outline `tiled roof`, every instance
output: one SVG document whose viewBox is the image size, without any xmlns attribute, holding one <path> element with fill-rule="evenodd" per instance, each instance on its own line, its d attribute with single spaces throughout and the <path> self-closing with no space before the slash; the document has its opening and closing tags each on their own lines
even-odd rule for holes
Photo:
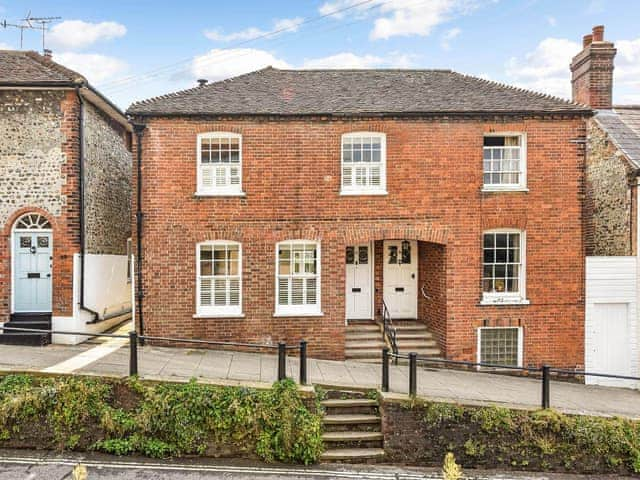
<svg viewBox="0 0 640 480">
<path fill-rule="evenodd" d="M 351 115 L 371 114 L 376 115 L 516 113 L 591 113 L 590 108 L 558 98 L 446 70 L 284 70 L 267 68 L 226 80 L 134 103 L 128 108 L 128 113 L 138 115 Z"/>
<path fill-rule="evenodd" d="M 86 80 L 82 75 L 59 64 L 33 51 L 0 50 L 0 85 L 27 85 L 49 83 L 61 83 L 86 82 Z"/>
<path fill-rule="evenodd" d="M 627 106 L 614 106 L 613 110 L 607 110 L 599 111 L 595 118 L 598 123 L 607 133 L 616 146 L 622 151 L 635 168 L 640 169 L 640 105 L 635 106 L 631 105 Z"/>
</svg>

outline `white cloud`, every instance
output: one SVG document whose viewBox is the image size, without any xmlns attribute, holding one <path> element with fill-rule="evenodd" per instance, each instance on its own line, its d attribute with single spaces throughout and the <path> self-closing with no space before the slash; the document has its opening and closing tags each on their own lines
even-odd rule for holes
<svg viewBox="0 0 640 480">
<path fill-rule="evenodd" d="M 640 37 L 634 40 L 620 40 L 614 43 L 617 49 L 617 53 L 615 61 L 614 78 L 614 85 L 618 87 L 637 89 L 639 90 L 637 94 L 629 94 L 631 97 L 640 98 Z"/>
<path fill-rule="evenodd" d="M 507 62 L 506 73 L 516 85 L 545 93 L 567 98 L 571 96 L 570 72 L 569 67 L 571 60 L 582 48 L 578 43 L 566 39 L 549 37 L 539 43 L 535 50 L 526 54 L 522 58 L 514 57 Z"/>
<path fill-rule="evenodd" d="M 330 69 L 347 69 L 351 68 L 358 69 L 371 68 L 385 64 L 384 58 L 372 55 L 364 55 L 360 56 L 349 52 L 344 52 L 329 56 L 312 59 L 306 59 L 303 63 L 302 68 L 317 69 L 325 68 Z"/>
<path fill-rule="evenodd" d="M 73 50 L 85 48 L 103 40 L 109 40 L 121 37 L 125 35 L 127 31 L 126 27 L 120 23 L 108 21 L 109 22 L 92 23 L 79 20 L 67 20 L 53 26 L 47 36 L 47 42 L 52 48 L 69 49 Z"/>
<path fill-rule="evenodd" d="M 433 28 L 458 16 L 467 14 L 484 4 L 492 0 L 434 0 L 418 2 L 414 0 L 389 0 L 372 8 L 371 4 L 356 0 L 329 0 L 322 4 L 319 10 L 321 14 L 327 15 L 342 9 L 352 7 L 349 11 L 337 12 L 333 16 L 339 19 L 349 16 L 371 15 L 375 17 L 373 28 L 370 33 L 370 39 L 386 39 L 396 36 L 409 36 L 413 35 L 426 36 L 430 34 Z"/>
<path fill-rule="evenodd" d="M 569 66 L 572 59 L 583 47 L 577 43 L 563 38 L 546 38 L 538 44 L 535 50 L 526 54 L 522 57 L 513 57 L 507 62 L 506 69 L 507 74 L 515 84 L 538 91 L 567 98 L 571 98 L 571 76 Z M 640 98 L 640 38 L 632 40 L 619 40 L 614 42 L 617 49 L 614 73 L 614 96 L 623 102 L 634 102 Z"/>
<path fill-rule="evenodd" d="M 452 40 L 459 36 L 462 31 L 460 28 L 455 27 L 447 31 L 442 35 L 441 42 L 441 47 L 445 50 L 450 50 L 451 46 L 450 44 Z"/>
<path fill-rule="evenodd" d="M 239 48 L 235 49 L 212 49 L 208 53 L 197 56 L 192 60 L 191 71 L 195 78 L 204 78 L 213 81 L 231 77 L 257 70 L 268 66 L 272 66 L 278 68 L 289 68 L 289 65 L 283 60 L 276 57 L 271 53 L 264 50 L 248 48 Z"/>
<path fill-rule="evenodd" d="M 273 29 L 269 30 L 263 30 L 255 27 L 251 27 L 240 31 L 227 34 L 224 33 L 219 30 L 208 30 L 204 32 L 205 36 L 211 40 L 218 41 L 240 41 L 249 40 L 266 35 L 274 35 L 282 31 L 292 32 L 296 32 L 304 19 L 300 17 L 296 17 L 294 18 L 290 18 L 278 19 L 274 21 Z"/>
<path fill-rule="evenodd" d="M 114 57 L 97 54 L 68 52 L 54 53 L 53 60 L 71 69 L 76 71 L 87 78 L 91 83 L 96 84 L 112 79 L 118 75 L 120 75 L 126 71 L 128 66 L 125 62 Z"/>
</svg>

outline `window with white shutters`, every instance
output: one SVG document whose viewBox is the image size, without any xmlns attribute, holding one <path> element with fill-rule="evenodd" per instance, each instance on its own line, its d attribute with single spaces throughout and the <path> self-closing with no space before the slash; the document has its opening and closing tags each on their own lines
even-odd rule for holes
<svg viewBox="0 0 640 480">
<path fill-rule="evenodd" d="M 198 135 L 198 180 L 197 193 L 203 195 L 242 195 L 242 140 L 240 134 L 221 132 L 212 132 Z"/>
<path fill-rule="evenodd" d="M 307 315 L 320 313 L 320 248 L 318 243 L 306 241 L 286 241 L 276 245 L 276 314 L 285 315 Z"/>
<path fill-rule="evenodd" d="M 384 134 L 367 132 L 355 132 L 342 135 L 341 157 L 342 161 L 342 194 L 348 195 L 367 194 L 386 194 L 386 138 Z"/>
<path fill-rule="evenodd" d="M 241 299 L 242 293 L 241 244 L 234 242 L 215 241 L 199 244 L 197 250 L 197 313 L 203 315 L 214 315 L 218 316 L 231 315 L 239 315 L 243 312 Z"/>
</svg>

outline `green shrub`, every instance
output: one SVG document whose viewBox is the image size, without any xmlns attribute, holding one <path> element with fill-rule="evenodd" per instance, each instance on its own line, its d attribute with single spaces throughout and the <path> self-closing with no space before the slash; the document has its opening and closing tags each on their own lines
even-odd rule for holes
<svg viewBox="0 0 640 480">
<path fill-rule="evenodd" d="M 275 383 L 272 389 L 263 391 L 245 388 L 202 385 L 192 381 L 186 384 L 146 384 L 134 379 L 118 382 L 75 377 L 39 378 L 23 375 L 10 375 L 0 379 L 0 439 L 11 445 L 11 439 L 22 431 L 21 437 L 30 435 L 39 440 L 38 448 L 53 446 L 41 444 L 48 435 L 58 448 L 67 449 L 89 448 L 118 455 L 138 453 L 154 457 L 217 452 L 253 455 L 268 461 L 311 463 L 317 461 L 322 450 L 320 417 L 306 408 L 294 383 L 289 380 Z M 120 405 L 118 395 L 128 396 L 125 403 Z"/>
</svg>

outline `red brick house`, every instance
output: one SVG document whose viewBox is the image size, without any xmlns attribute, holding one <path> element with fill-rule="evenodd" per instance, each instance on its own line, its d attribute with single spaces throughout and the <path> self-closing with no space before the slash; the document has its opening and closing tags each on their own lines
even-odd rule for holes
<svg viewBox="0 0 640 480">
<path fill-rule="evenodd" d="M 138 328 L 148 334 L 251 342 L 308 340 L 311 355 L 327 358 L 378 358 L 382 344 L 378 323 L 385 307 L 399 332 L 399 348 L 450 358 L 525 365 L 547 362 L 572 368 L 584 365 L 584 251 L 582 216 L 585 122 L 592 110 L 574 103 L 445 70 L 285 70 L 267 69 L 133 104 L 128 110 L 139 132 L 134 184 L 138 184 L 136 235 L 141 256 Z"/>
<path fill-rule="evenodd" d="M 0 323 L 7 327 L 93 332 L 102 331 L 127 318 L 131 311 L 130 287 L 127 283 L 127 240 L 130 236 L 130 217 L 131 127 L 123 113 L 88 83 L 82 75 L 55 62 L 50 56 L 30 51 L 0 50 Z M 0 333 L 0 343 L 40 344 L 49 342 L 74 343 L 86 340 L 85 336 L 50 335 L 7 331 Z"/>
</svg>

